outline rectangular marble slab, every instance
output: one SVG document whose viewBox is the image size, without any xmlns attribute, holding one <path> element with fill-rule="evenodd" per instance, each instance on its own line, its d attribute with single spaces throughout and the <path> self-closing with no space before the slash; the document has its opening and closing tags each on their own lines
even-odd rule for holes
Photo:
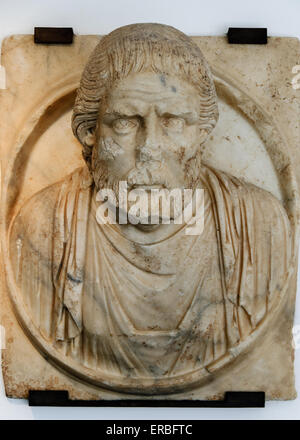
<svg viewBox="0 0 300 440">
<path fill-rule="evenodd" d="M 294 353 L 292 333 L 296 293 L 298 226 L 299 210 L 297 186 L 300 182 L 299 124 L 300 108 L 300 90 L 295 87 L 293 67 L 300 64 L 299 41 L 295 38 L 269 37 L 267 45 L 230 45 L 225 37 L 207 37 L 195 36 L 191 39 L 199 46 L 211 68 L 216 87 L 220 115 L 218 124 L 202 147 L 202 160 L 208 166 L 260 188 L 276 199 L 290 223 L 294 252 L 285 287 L 278 287 L 280 306 L 270 300 L 268 323 L 257 324 L 257 329 L 243 338 L 222 356 L 204 367 L 198 383 L 187 366 L 182 379 L 170 376 L 174 383 L 167 393 L 161 392 L 140 394 L 127 387 L 125 377 L 113 375 L 111 383 L 117 386 L 101 384 L 101 369 L 96 378 L 81 370 L 75 375 L 77 355 L 74 350 L 70 356 L 70 371 L 63 362 L 56 361 L 52 341 L 43 327 L 47 320 L 40 309 L 40 326 L 30 327 L 23 315 L 27 306 L 20 301 L 16 287 L 10 280 L 17 257 L 10 249 L 11 226 L 22 206 L 39 191 L 65 178 L 77 168 L 85 166 L 81 151 L 81 145 L 72 133 L 71 118 L 76 92 L 82 72 L 90 54 L 101 38 L 97 36 L 75 36 L 73 45 L 35 45 L 31 35 L 14 35 L 5 39 L 2 44 L 1 64 L 5 68 L 6 88 L 0 88 L 1 122 L 0 126 L 1 190 L 1 260 L 0 321 L 5 333 L 5 347 L 2 351 L 2 367 L 7 397 L 28 398 L 28 390 L 67 390 L 72 399 L 167 399 L 215 400 L 223 398 L 226 391 L 265 391 L 267 399 L 287 400 L 296 398 L 294 379 Z M 283 238 L 280 246 L 271 251 L 271 257 L 264 257 L 260 267 L 262 278 L 267 272 L 266 258 L 270 258 L 270 265 L 278 264 L 279 254 L 287 251 L 288 244 Z M 258 225 L 259 212 L 255 210 L 250 224 Z M 263 213 L 267 205 L 262 197 L 260 204 Z M 53 350 L 50 355 L 44 347 L 48 344 Z M 44 200 L 45 205 L 50 204 L 48 196 Z M 180 381 L 187 384 L 180 390 Z M 257 249 L 263 248 L 262 243 L 257 243 Z M 158 387 L 154 378 L 152 388 Z M 44 336 L 39 335 L 38 331 L 44 331 Z M 32 225 L 37 224 L 32 217 Z"/>
</svg>

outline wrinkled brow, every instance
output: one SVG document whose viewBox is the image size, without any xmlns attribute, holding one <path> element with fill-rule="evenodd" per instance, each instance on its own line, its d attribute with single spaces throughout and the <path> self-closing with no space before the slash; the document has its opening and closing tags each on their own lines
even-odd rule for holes
<svg viewBox="0 0 300 440">
<path fill-rule="evenodd" d="M 102 116 L 104 118 L 113 118 L 111 119 L 120 118 L 144 117 L 144 112 L 140 109 L 128 106 L 112 106 L 105 111 Z M 183 108 L 178 109 L 174 108 L 170 109 L 165 107 L 160 109 L 159 106 L 156 106 L 156 111 L 157 115 L 161 116 L 170 117 L 175 117 L 182 118 L 188 121 L 195 121 L 199 119 L 199 114 L 195 110 L 187 109 L 181 109 Z"/>
</svg>

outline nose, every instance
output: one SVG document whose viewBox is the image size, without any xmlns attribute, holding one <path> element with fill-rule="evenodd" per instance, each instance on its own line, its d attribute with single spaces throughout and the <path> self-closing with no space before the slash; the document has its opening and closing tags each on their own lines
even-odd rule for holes
<svg viewBox="0 0 300 440">
<path fill-rule="evenodd" d="M 142 136 L 140 139 L 139 145 L 137 153 L 137 162 L 156 161 L 161 161 L 161 151 L 159 125 L 158 117 L 153 109 L 149 113 L 144 119 L 144 124 Z"/>
</svg>

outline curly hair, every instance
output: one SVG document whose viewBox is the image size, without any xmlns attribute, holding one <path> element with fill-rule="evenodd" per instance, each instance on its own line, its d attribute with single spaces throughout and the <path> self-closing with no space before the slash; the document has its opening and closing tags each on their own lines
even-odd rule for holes
<svg viewBox="0 0 300 440">
<path fill-rule="evenodd" d="M 160 24 L 147 23 L 143 24 L 136 24 L 120 27 L 102 38 L 92 53 L 83 72 L 73 111 L 72 122 L 72 129 L 75 136 L 83 146 L 83 156 L 89 167 L 91 161 L 92 147 L 85 143 L 85 137 L 88 131 L 96 127 L 101 100 L 105 98 L 113 84 L 125 78 L 132 73 L 151 71 L 155 73 L 166 75 L 171 74 L 183 79 L 195 86 L 199 93 L 199 98 L 201 103 L 199 119 L 200 126 L 209 133 L 214 127 L 218 119 L 218 112 L 217 99 L 213 79 L 209 67 L 198 46 L 186 35 L 173 27 Z"/>
</svg>

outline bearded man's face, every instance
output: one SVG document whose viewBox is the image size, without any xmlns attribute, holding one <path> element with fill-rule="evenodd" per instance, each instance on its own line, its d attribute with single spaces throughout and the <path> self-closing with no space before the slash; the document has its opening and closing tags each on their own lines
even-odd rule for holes
<svg viewBox="0 0 300 440">
<path fill-rule="evenodd" d="M 112 188 L 117 195 L 119 181 L 127 181 L 128 190 L 137 188 L 149 190 L 156 188 L 174 189 L 195 188 L 199 177 L 200 157 L 199 146 L 205 139 L 207 135 L 205 130 L 200 130 L 199 123 L 200 101 L 198 91 L 194 86 L 179 78 L 150 72 L 133 74 L 120 81 L 113 87 L 100 109 L 99 118 L 94 136 L 94 145 L 92 159 L 92 172 L 97 189 L 106 188 Z"/>
</svg>

